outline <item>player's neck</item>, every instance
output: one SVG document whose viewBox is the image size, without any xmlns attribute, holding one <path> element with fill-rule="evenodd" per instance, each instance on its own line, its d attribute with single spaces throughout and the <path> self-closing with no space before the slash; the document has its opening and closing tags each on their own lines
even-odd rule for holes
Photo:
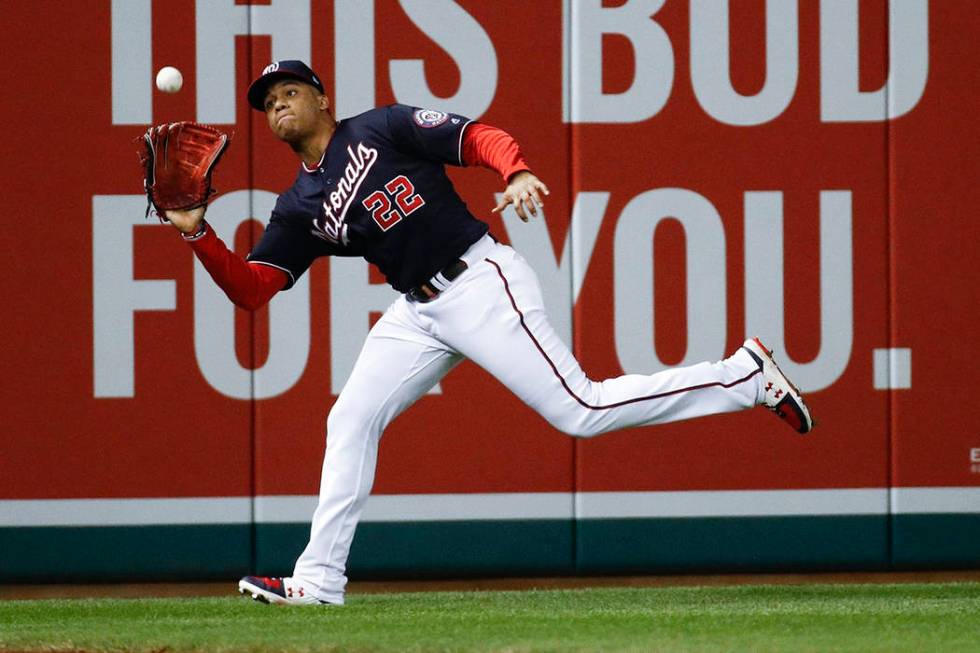
<svg viewBox="0 0 980 653">
<path fill-rule="evenodd" d="M 336 129 L 336 123 L 332 120 L 324 123 L 321 128 L 307 138 L 297 142 L 290 143 L 294 151 L 307 167 L 312 169 L 317 167 L 321 161 L 331 138 Z"/>
</svg>

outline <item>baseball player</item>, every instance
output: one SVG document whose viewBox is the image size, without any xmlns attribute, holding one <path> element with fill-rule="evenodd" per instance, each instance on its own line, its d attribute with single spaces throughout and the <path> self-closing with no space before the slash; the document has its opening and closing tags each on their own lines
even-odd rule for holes
<svg viewBox="0 0 980 653">
<path fill-rule="evenodd" d="M 488 225 L 471 214 L 446 175 L 444 165 L 481 166 L 498 171 L 507 186 L 494 213 L 511 205 L 523 221 L 536 214 L 550 190 L 532 172 L 516 142 L 505 132 L 458 115 L 394 104 L 339 121 L 334 118 L 320 79 L 304 62 L 290 60 L 271 63 L 247 90 L 250 106 L 265 114 L 270 130 L 293 150 L 301 162 L 294 185 L 280 195 L 263 236 L 245 260 L 229 250 L 204 220 L 204 208 L 165 212 L 219 286 L 236 305 L 253 311 L 293 284 L 321 256 L 359 256 L 376 265 L 400 295 L 371 330 L 349 378 L 327 419 L 327 435 L 318 506 L 313 516 L 310 539 L 290 578 L 244 577 L 238 589 L 260 601 L 284 604 L 343 604 L 346 563 L 358 520 L 373 484 L 379 441 L 386 426 L 466 357 L 481 366 L 560 431 L 587 438 L 616 429 L 664 423 L 766 405 L 802 434 L 813 424 L 802 398 L 758 339 L 750 339 L 728 359 L 644 375 L 627 375 L 599 382 L 590 380 L 549 324 L 536 275 L 520 255 L 488 234 Z"/>
</svg>

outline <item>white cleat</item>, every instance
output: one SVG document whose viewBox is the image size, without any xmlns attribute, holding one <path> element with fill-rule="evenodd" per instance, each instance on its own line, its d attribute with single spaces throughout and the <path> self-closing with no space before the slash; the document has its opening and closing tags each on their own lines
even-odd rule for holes
<svg viewBox="0 0 980 653">
<path fill-rule="evenodd" d="M 785 376 L 773 359 L 772 352 L 765 347 L 757 337 L 746 340 L 743 346 L 756 361 L 763 374 L 765 395 L 763 403 L 799 433 L 806 434 L 812 429 L 814 422 L 798 388 Z"/>
<path fill-rule="evenodd" d="M 328 603 L 317 598 L 309 586 L 290 577 L 268 577 L 246 576 L 240 580 L 238 587 L 241 594 L 250 595 L 252 599 L 263 603 L 281 605 L 319 605 Z"/>
</svg>

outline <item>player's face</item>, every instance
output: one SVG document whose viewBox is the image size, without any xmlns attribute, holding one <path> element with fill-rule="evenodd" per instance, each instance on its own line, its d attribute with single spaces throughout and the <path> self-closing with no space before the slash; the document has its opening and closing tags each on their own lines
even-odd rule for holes
<svg viewBox="0 0 980 653">
<path fill-rule="evenodd" d="M 282 80 L 270 86 L 266 95 L 264 105 L 269 127 L 281 140 L 288 142 L 300 141 L 316 132 L 329 105 L 326 96 L 321 94 L 311 85 L 291 80 Z"/>
</svg>

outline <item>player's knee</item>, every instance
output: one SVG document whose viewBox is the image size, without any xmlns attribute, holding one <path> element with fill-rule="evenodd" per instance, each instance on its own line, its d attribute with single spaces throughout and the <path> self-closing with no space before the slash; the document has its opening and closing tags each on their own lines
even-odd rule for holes
<svg viewBox="0 0 980 653">
<path fill-rule="evenodd" d="M 338 401 L 330 411 L 327 418 L 327 429 L 328 437 L 332 434 L 336 437 L 340 437 L 346 433 L 352 432 L 360 427 L 363 428 L 363 422 L 359 423 L 359 416 L 356 408 L 348 405 L 344 402 Z"/>
<path fill-rule="evenodd" d="M 342 395 L 329 412 L 327 419 L 327 438 L 333 437 L 335 441 L 339 439 L 357 441 L 364 437 L 380 434 L 385 425 L 379 422 L 379 411 L 376 405 L 360 401 L 346 401 Z"/>
</svg>

